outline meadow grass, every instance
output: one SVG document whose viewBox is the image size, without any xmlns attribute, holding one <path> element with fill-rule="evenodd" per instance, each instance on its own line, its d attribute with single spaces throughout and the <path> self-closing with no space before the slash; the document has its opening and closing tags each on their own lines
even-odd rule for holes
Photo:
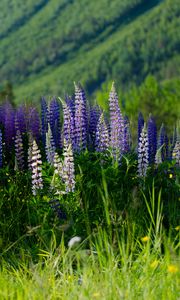
<svg viewBox="0 0 180 300">
<path fill-rule="evenodd" d="M 128 232 L 127 236 L 118 237 L 118 246 L 115 251 L 106 231 L 100 229 L 94 237 L 94 241 L 89 249 L 84 249 L 83 242 L 75 248 L 69 249 L 65 248 L 63 240 L 54 253 L 48 252 L 44 252 L 40 253 L 41 258 L 37 264 L 31 263 L 27 266 L 24 256 L 18 268 L 13 268 L 12 264 L 4 263 L 0 273 L 0 299 L 86 299 L 179 299 L 180 294 L 180 290 L 179 286 L 180 280 L 179 259 L 177 249 L 178 248 L 177 241 L 173 244 L 170 238 L 165 237 L 162 233 L 152 241 L 150 237 L 146 236 L 139 240 L 132 236 L 133 232 Z M 164 250 L 161 249 L 161 244 L 157 242 L 160 238 L 164 238 Z"/>
<path fill-rule="evenodd" d="M 78 243 L 71 247 L 68 247 L 68 241 L 66 237 L 66 231 L 62 232 L 60 241 L 57 240 L 57 232 L 51 228 L 51 235 L 48 243 L 39 233 L 39 242 L 38 251 L 35 255 L 39 258 L 33 259 L 31 249 L 25 246 L 21 241 L 22 235 L 11 247 L 6 249 L 9 254 L 3 258 L 2 254 L 0 277 L 0 299 L 15 299 L 19 300 L 30 299 L 34 300 L 45 299 L 113 299 L 160 299 L 177 300 L 180 296 L 179 240 L 180 234 L 179 226 L 166 231 L 163 225 L 163 206 L 161 189 L 157 196 L 156 194 L 153 182 L 149 200 L 142 191 L 144 200 L 147 217 L 144 230 L 139 231 L 137 220 L 128 215 L 122 221 L 120 226 L 115 226 L 112 221 L 112 212 L 110 204 L 110 197 L 107 186 L 106 180 L 102 177 L 102 185 L 100 193 L 102 199 L 104 214 L 104 224 L 99 224 L 91 230 L 91 221 L 87 214 L 85 222 L 87 231 L 89 229 L 89 234 Z M 36 228 L 31 227 L 31 232 L 36 231 Z"/>
</svg>

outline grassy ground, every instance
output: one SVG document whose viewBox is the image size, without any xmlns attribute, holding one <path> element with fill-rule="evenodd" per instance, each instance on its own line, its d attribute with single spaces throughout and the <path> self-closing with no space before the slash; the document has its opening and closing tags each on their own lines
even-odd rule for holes
<svg viewBox="0 0 180 300">
<path fill-rule="evenodd" d="M 54 255 L 48 251 L 40 253 L 41 259 L 37 264 L 31 263 L 27 266 L 25 259 L 22 254 L 22 261 L 18 269 L 14 268 L 6 262 L 0 272 L 0 299 L 59 299 L 138 299 L 172 299 L 177 300 L 180 296 L 180 281 L 179 258 L 177 250 L 178 230 L 174 245 L 170 239 L 163 237 L 165 242 L 165 247 L 162 251 L 160 240 L 161 236 L 155 236 L 153 242 L 148 235 L 139 240 L 135 240 L 130 232 L 126 237 L 119 237 L 117 251 L 114 251 L 112 246 L 109 242 L 109 237 L 105 231 L 99 230 L 90 249 L 83 249 L 83 242 L 77 247 L 66 249 L 62 240 Z"/>
</svg>

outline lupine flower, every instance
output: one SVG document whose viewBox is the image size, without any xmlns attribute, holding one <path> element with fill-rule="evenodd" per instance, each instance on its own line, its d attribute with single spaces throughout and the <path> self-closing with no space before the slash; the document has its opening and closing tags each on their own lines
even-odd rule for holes
<svg viewBox="0 0 180 300">
<path fill-rule="evenodd" d="M 28 135 L 28 169 L 31 170 L 32 170 L 32 164 L 31 166 L 32 160 L 32 151 L 33 141 L 33 137 L 31 132 L 29 132 Z"/>
<path fill-rule="evenodd" d="M 138 172 L 139 176 L 145 177 L 146 175 L 147 170 L 149 162 L 148 157 L 148 139 L 147 132 L 145 124 L 144 126 L 141 133 L 139 138 L 138 149 Z"/>
<path fill-rule="evenodd" d="M 74 118 L 72 109 L 70 105 L 69 106 L 65 100 L 65 102 L 61 100 L 63 108 L 64 125 L 63 126 L 63 138 L 66 140 L 67 144 L 71 143 L 74 150 L 75 144 L 75 129 Z"/>
<path fill-rule="evenodd" d="M 31 163 L 32 171 L 32 189 L 33 195 L 36 195 L 38 190 L 41 189 L 43 189 L 42 170 L 42 163 L 40 151 L 38 148 L 38 146 L 35 140 L 33 140 L 32 151 Z"/>
<path fill-rule="evenodd" d="M 49 108 L 49 120 L 52 133 L 56 149 L 57 148 L 62 148 L 61 141 L 61 136 L 60 119 L 60 105 L 58 101 L 54 98 L 53 98 L 50 103 Z"/>
<path fill-rule="evenodd" d="M 118 97 L 115 88 L 114 84 L 113 82 L 109 97 L 110 118 L 110 145 L 112 149 L 113 153 L 115 159 L 119 160 L 122 153 L 123 153 L 124 149 L 124 119 L 121 112 L 118 102 Z"/>
<path fill-rule="evenodd" d="M 40 138 L 40 120 L 38 112 L 36 108 L 34 107 L 30 107 L 28 111 L 28 125 L 27 123 L 28 131 L 30 131 L 32 134 L 34 139 L 36 139 L 38 141 Z"/>
<path fill-rule="evenodd" d="M 54 172 L 53 177 L 51 183 L 51 188 L 56 195 L 61 195 L 65 194 L 64 187 L 64 181 L 63 174 L 64 176 L 63 169 L 63 164 L 57 152 L 55 152 L 53 164 L 54 168 Z"/>
<path fill-rule="evenodd" d="M 2 168 L 3 164 L 3 155 L 2 142 L 2 132 L 0 129 L 0 168 Z"/>
<path fill-rule="evenodd" d="M 108 150 L 109 146 L 109 135 L 107 126 L 105 122 L 103 113 L 102 113 L 97 124 L 96 135 L 95 144 L 95 148 L 97 152 L 104 152 Z"/>
<path fill-rule="evenodd" d="M 142 113 L 140 112 L 138 116 L 138 143 L 139 141 L 139 140 L 142 130 L 144 126 L 144 119 Z"/>
<path fill-rule="evenodd" d="M 61 160 L 57 152 L 55 152 L 53 164 L 55 170 L 55 174 L 58 174 L 61 178 L 63 175 L 63 165 Z"/>
<path fill-rule="evenodd" d="M 24 156 L 23 143 L 21 134 L 20 130 L 17 130 L 15 138 L 15 156 L 17 164 L 17 169 L 19 170 L 23 170 L 24 166 Z"/>
<path fill-rule="evenodd" d="M 79 152 L 86 149 L 87 143 L 87 118 L 86 99 L 85 94 L 83 90 L 79 84 L 78 87 L 75 83 L 75 148 L 77 152 Z"/>
<path fill-rule="evenodd" d="M 48 123 L 49 117 L 48 106 L 44 97 L 41 100 L 41 127 L 42 141 L 45 148 L 46 140 L 46 134 L 48 130 Z"/>
<path fill-rule="evenodd" d="M 176 143 L 172 153 L 172 158 L 176 160 L 176 164 L 179 166 L 180 166 L 180 142 L 178 141 L 176 141 Z"/>
<path fill-rule="evenodd" d="M 46 131 L 46 144 L 45 148 L 47 161 L 52 165 L 53 165 L 54 158 L 55 152 L 55 144 L 53 139 L 52 132 L 49 124 L 48 131 L 47 133 Z"/>
<path fill-rule="evenodd" d="M 157 130 L 155 121 L 153 117 L 151 115 L 148 121 L 148 147 L 149 145 L 148 149 L 149 153 L 148 152 L 149 163 L 154 163 L 155 159 L 156 152 L 157 148 Z"/>
<path fill-rule="evenodd" d="M 65 98 L 66 105 L 67 104 L 71 111 L 73 115 L 74 118 L 75 114 L 75 99 L 71 97 L 67 96 Z"/>
<path fill-rule="evenodd" d="M 74 161 L 72 149 L 72 145 L 70 143 L 69 146 L 66 142 L 66 140 L 64 140 L 64 151 L 63 156 L 64 154 L 63 172 L 63 180 L 65 184 L 65 187 L 66 193 L 73 192 L 74 192 L 75 188 L 75 178 Z"/>
<path fill-rule="evenodd" d="M 26 132 L 26 120 L 27 116 L 26 115 L 26 111 L 24 106 L 20 106 L 16 111 L 15 116 L 15 127 L 16 133 L 18 129 L 22 135 L 23 134 Z"/>
</svg>

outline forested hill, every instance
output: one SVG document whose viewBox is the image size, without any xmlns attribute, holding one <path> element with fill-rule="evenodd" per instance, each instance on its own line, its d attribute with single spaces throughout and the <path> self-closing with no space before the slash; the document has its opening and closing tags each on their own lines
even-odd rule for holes
<svg viewBox="0 0 180 300">
<path fill-rule="evenodd" d="M 73 87 L 73 81 L 81 81 L 88 92 L 92 93 L 104 82 L 114 79 L 122 88 L 126 88 L 133 82 L 140 84 L 148 74 L 154 74 L 160 81 L 180 75 L 180 57 L 179 53 L 180 47 L 180 9 L 179 0 L 167 0 L 161 1 L 151 0 L 51 0 L 0 0 L 0 83 L 8 80 L 13 84 L 18 102 L 26 97 L 34 99 L 41 95 L 62 95 L 67 91 L 71 91 Z"/>
</svg>

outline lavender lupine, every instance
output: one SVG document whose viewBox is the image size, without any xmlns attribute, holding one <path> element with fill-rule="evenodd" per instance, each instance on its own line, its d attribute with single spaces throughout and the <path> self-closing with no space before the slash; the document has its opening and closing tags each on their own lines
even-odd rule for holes
<svg viewBox="0 0 180 300">
<path fill-rule="evenodd" d="M 66 193 L 73 192 L 74 192 L 75 188 L 75 176 L 74 163 L 74 159 L 72 150 L 72 146 L 70 143 L 69 146 L 66 142 L 66 140 L 64 140 L 64 149 L 63 156 L 64 154 L 63 172 L 63 180 L 65 184 L 65 189 Z"/>
<path fill-rule="evenodd" d="M 75 147 L 75 126 L 73 112 L 71 107 L 67 101 L 65 101 L 65 102 L 61 100 L 63 108 L 63 116 L 64 120 L 63 127 L 63 139 L 65 139 L 67 144 L 72 144 L 73 150 Z"/>
<path fill-rule="evenodd" d="M 49 117 L 48 106 L 46 101 L 44 97 L 41 100 L 41 127 L 42 141 L 45 148 L 46 140 L 46 134 L 48 130 L 48 123 Z"/>
<path fill-rule="evenodd" d="M 27 118 L 26 114 L 26 110 L 25 106 L 19 106 L 21 107 L 17 108 L 15 115 L 15 128 L 16 132 L 19 130 L 21 134 L 24 134 L 26 131 L 27 130 L 26 125 L 26 118 Z"/>
<path fill-rule="evenodd" d="M 38 190 L 43 189 L 42 171 L 42 163 L 40 151 L 37 144 L 35 140 L 33 140 L 32 151 L 31 163 L 32 171 L 32 191 L 33 195 L 37 195 Z"/>
<path fill-rule="evenodd" d="M 15 156 L 17 164 L 17 169 L 19 170 L 23 170 L 24 168 L 24 156 L 23 143 L 22 136 L 20 130 L 17 130 L 15 138 Z"/>
<path fill-rule="evenodd" d="M 50 103 L 49 108 L 49 121 L 53 137 L 55 143 L 55 147 L 58 148 L 62 148 L 61 140 L 61 136 L 60 119 L 60 105 L 58 101 L 54 98 L 53 98 Z"/>
<path fill-rule="evenodd" d="M 154 163 L 155 161 L 155 157 L 157 149 L 157 130 L 155 121 L 153 117 L 151 116 L 150 115 L 148 122 L 148 139 L 149 149 L 148 147 L 149 154 L 148 152 L 149 163 Z"/>
<path fill-rule="evenodd" d="M 86 100 L 85 94 L 84 92 L 80 85 L 76 85 L 75 83 L 75 148 L 77 152 L 79 152 L 86 149 L 87 143 L 87 119 Z"/>
<path fill-rule="evenodd" d="M 148 137 L 146 127 L 145 123 L 139 138 L 138 149 L 138 175 L 142 177 L 145 177 L 147 172 L 148 164 L 149 166 L 148 149 L 149 148 L 148 141 Z"/>
<path fill-rule="evenodd" d="M 74 118 L 75 114 L 75 99 L 71 97 L 67 96 L 65 98 L 66 105 L 67 104 L 71 111 L 73 115 Z"/>
<path fill-rule="evenodd" d="M 142 113 L 140 112 L 138 116 L 138 143 L 139 141 L 139 140 L 142 130 L 144 126 L 144 118 Z"/>
<path fill-rule="evenodd" d="M 3 149 L 2 136 L 2 132 L 0 129 L 0 168 L 4 167 L 3 166 Z"/>
<path fill-rule="evenodd" d="M 118 97 L 116 92 L 114 83 L 113 82 L 109 97 L 110 118 L 110 145 L 112 149 L 114 158 L 118 160 L 119 160 L 124 151 L 124 119 L 121 112 L 118 101 Z"/>
<path fill-rule="evenodd" d="M 55 145 L 51 129 L 50 124 L 48 127 L 48 132 L 46 132 L 46 144 L 45 149 L 47 161 L 52 165 L 53 165 L 54 158 L 55 152 Z"/>
<path fill-rule="evenodd" d="M 33 141 L 33 137 L 31 132 L 29 132 L 28 135 L 28 169 L 31 170 L 32 170 L 32 164 L 31 166 L 32 160 L 32 151 Z"/>
<path fill-rule="evenodd" d="M 36 108 L 34 107 L 30 107 L 28 111 L 28 122 L 27 127 L 29 132 L 30 131 L 32 134 L 34 139 L 36 139 L 38 141 L 40 138 L 40 120 L 38 112 Z"/>
<path fill-rule="evenodd" d="M 109 134 L 107 126 L 105 122 L 103 113 L 102 113 L 97 124 L 96 134 L 95 143 L 95 148 L 97 152 L 104 152 L 108 150 L 109 146 Z"/>
</svg>

